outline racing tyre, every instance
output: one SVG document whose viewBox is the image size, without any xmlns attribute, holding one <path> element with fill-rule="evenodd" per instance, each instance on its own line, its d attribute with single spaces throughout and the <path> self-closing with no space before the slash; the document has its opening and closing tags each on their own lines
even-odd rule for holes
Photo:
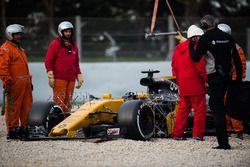
<svg viewBox="0 0 250 167">
<path fill-rule="evenodd" d="M 133 101 L 128 101 L 123 104 L 120 108 L 119 110 L 117 119 L 118 123 L 121 127 L 124 134 L 126 138 L 138 140 L 145 140 L 149 139 L 153 136 L 154 132 L 155 125 L 154 118 L 154 113 L 150 107 L 144 102 L 146 101 L 138 100 L 131 100 Z"/>
<path fill-rule="evenodd" d="M 60 106 L 53 102 L 35 102 L 32 106 L 29 113 L 28 118 L 28 124 L 30 127 L 35 126 L 43 126 L 45 130 L 49 133 L 51 129 L 59 123 L 64 119 L 64 115 L 62 110 Z"/>
</svg>

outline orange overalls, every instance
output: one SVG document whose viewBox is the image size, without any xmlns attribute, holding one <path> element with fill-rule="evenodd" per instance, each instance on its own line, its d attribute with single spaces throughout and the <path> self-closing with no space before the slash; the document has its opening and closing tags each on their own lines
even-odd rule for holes
<svg viewBox="0 0 250 167">
<path fill-rule="evenodd" d="M 227 127 L 227 131 L 229 132 L 242 133 L 243 131 L 243 126 L 242 121 L 237 120 L 232 118 L 228 116 L 228 113 L 226 116 Z M 242 79 L 245 79 L 246 75 L 246 58 L 244 53 L 241 47 L 237 44 L 236 43 L 236 47 L 241 60 L 242 66 Z M 236 70 L 234 65 L 233 69 L 233 73 L 232 80 L 236 80 Z"/>
<path fill-rule="evenodd" d="M 0 78 L 3 83 L 3 88 L 5 88 L 7 80 L 9 81 L 10 87 L 10 93 L 5 95 L 6 101 L 5 110 L 5 114 L 6 124 L 7 130 L 9 130 L 16 127 L 21 126 L 23 127 L 27 125 L 27 121 L 28 113 L 32 104 L 32 85 L 31 76 L 29 72 L 28 63 L 26 55 L 23 48 L 20 47 L 10 41 L 6 41 L 0 48 Z"/>
<path fill-rule="evenodd" d="M 54 102 L 58 104 L 62 109 L 65 112 L 70 112 L 72 107 L 71 102 L 73 95 L 75 82 L 74 81 L 70 81 L 58 79 L 55 79 L 55 84 L 53 90 L 54 97 L 53 98 Z"/>
</svg>

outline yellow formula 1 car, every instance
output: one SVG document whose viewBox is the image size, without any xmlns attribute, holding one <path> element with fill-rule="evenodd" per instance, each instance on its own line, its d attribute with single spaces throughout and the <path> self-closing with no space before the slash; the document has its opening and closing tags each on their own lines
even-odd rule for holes
<svg viewBox="0 0 250 167">
<path fill-rule="evenodd" d="M 148 76 L 140 80 L 140 84 L 148 87 L 147 92 L 137 94 L 132 92 L 127 93 L 121 98 L 112 98 L 110 94 L 106 94 L 101 98 L 95 98 L 83 104 L 75 111 L 71 113 L 64 113 L 60 107 L 60 106 L 52 102 L 40 102 L 34 103 L 30 111 L 28 119 L 29 131 L 29 139 L 43 139 L 47 138 L 52 139 L 81 138 L 88 138 L 123 137 L 138 140 L 146 140 L 155 137 L 167 137 L 171 134 L 175 119 L 175 114 L 178 108 L 179 101 L 178 88 L 175 82 L 175 78 L 171 76 L 167 77 L 153 78 L 153 74 L 160 71 L 144 71 L 141 73 L 146 73 Z M 190 117 L 190 126 L 186 128 L 192 128 L 192 117 Z M 212 124 L 206 127 L 211 129 L 211 128 Z"/>
</svg>

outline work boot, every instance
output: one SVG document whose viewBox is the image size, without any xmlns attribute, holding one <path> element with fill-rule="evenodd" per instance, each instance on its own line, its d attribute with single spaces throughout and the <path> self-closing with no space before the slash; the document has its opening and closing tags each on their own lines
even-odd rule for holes
<svg viewBox="0 0 250 167">
<path fill-rule="evenodd" d="M 181 141 L 184 140 L 188 140 L 184 137 L 178 137 L 174 136 L 176 137 L 172 137 L 173 140 Z"/>
<path fill-rule="evenodd" d="M 243 140 L 243 134 L 241 133 L 235 133 L 230 136 L 236 138 Z"/>
<path fill-rule="evenodd" d="M 191 138 L 194 140 L 200 141 L 204 141 L 204 139 L 202 137 L 194 136 Z"/>
<path fill-rule="evenodd" d="M 20 127 L 17 127 L 9 129 L 9 131 L 6 138 L 9 140 L 10 139 L 20 139 Z"/>
<path fill-rule="evenodd" d="M 237 136 L 236 137 L 242 140 L 243 140 L 243 134 L 241 133 L 237 133 Z"/>
<path fill-rule="evenodd" d="M 243 140 L 243 134 L 241 133 L 232 133 L 230 136 L 234 138 L 237 138 Z"/>
<path fill-rule="evenodd" d="M 20 138 L 25 139 L 26 137 L 27 139 L 29 135 L 28 131 L 29 133 L 28 128 L 29 127 L 24 126 L 26 127 L 20 127 L 20 133 L 19 134 Z"/>
</svg>

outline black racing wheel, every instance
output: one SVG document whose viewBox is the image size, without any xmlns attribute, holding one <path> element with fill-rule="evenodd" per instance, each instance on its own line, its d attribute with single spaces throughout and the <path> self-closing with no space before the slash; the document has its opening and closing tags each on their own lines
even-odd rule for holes
<svg viewBox="0 0 250 167">
<path fill-rule="evenodd" d="M 150 139 L 153 135 L 155 126 L 154 117 L 154 113 L 150 107 L 142 100 L 131 100 L 133 101 L 128 101 L 123 104 L 120 108 L 118 114 L 117 120 L 119 124 L 122 128 L 125 136 L 127 138 L 138 140 L 145 140 Z"/>
<path fill-rule="evenodd" d="M 49 133 L 51 129 L 63 120 L 65 116 L 60 106 L 53 102 L 35 102 L 32 106 L 29 113 L 28 118 L 28 126 L 43 126 L 45 130 Z"/>
</svg>

